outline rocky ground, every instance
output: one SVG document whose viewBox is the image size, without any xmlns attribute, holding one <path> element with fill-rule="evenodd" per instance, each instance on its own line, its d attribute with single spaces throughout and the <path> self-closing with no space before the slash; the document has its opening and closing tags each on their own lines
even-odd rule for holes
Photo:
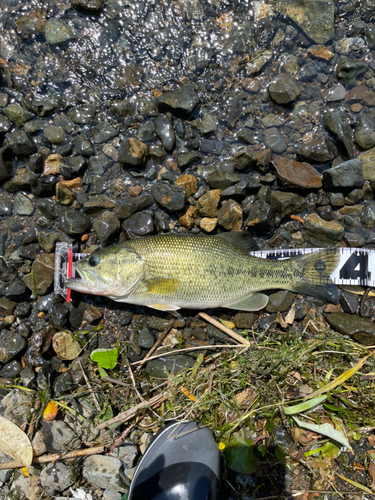
<svg viewBox="0 0 375 500">
<path fill-rule="evenodd" d="M 261 249 L 341 246 L 375 248 L 375 4 L 373 0 L 300 3 L 294 0 L 277 3 L 185 0 L 170 2 L 111 0 L 52 0 L 44 3 L 3 0 L 0 9 L 0 304 L 0 413 L 28 432 L 37 456 L 116 442 L 127 426 L 95 431 L 95 425 L 150 397 L 166 376 L 164 370 L 196 366 L 199 352 L 172 355 L 145 363 L 134 382 L 126 365 L 143 359 L 169 324 L 169 315 L 76 293 L 69 304 L 53 293 L 55 243 L 70 242 L 75 252 L 89 253 L 114 243 L 158 233 L 183 232 L 214 234 L 225 231 L 247 231 L 253 234 Z M 257 313 L 208 311 L 239 332 L 251 332 L 252 343 L 277 330 L 307 341 L 324 331 L 327 344 L 332 335 L 350 345 L 354 356 L 342 362 L 349 367 L 375 345 L 375 303 L 371 292 L 364 302 L 360 291 L 342 288 L 339 305 L 285 291 L 272 293 L 267 308 Z M 70 487 L 81 487 L 95 498 L 117 500 L 126 493 L 134 468 L 153 430 L 176 414 L 168 407 L 154 411 L 150 427 L 133 427 L 112 453 L 33 467 L 26 476 L 21 470 L 0 470 L 0 498 L 71 498 Z M 309 466 L 288 479 L 289 469 L 270 479 L 266 466 L 257 484 L 251 476 L 240 474 L 230 479 L 222 498 L 250 498 L 292 494 L 295 489 L 333 492 L 331 482 L 313 483 Z M 223 332 L 197 316 L 199 311 L 182 311 L 162 349 L 211 346 L 230 342 Z M 129 384 L 126 390 L 101 379 L 90 354 L 94 348 L 108 348 L 119 346 L 119 365 L 110 375 Z M 374 446 L 364 433 L 354 459 L 360 469 L 356 482 L 371 488 L 371 460 L 362 457 Z M 273 428 L 265 434 L 275 441 L 287 442 L 290 423 L 284 417 L 275 435 Z M 40 413 L 51 399 L 61 404 L 57 419 L 44 421 Z M 91 384 L 103 391 L 94 408 L 82 367 Z M 341 361 L 332 367 L 326 359 L 318 369 L 340 375 Z M 356 427 L 374 428 L 370 418 L 356 421 Z M 368 374 L 375 368 L 371 357 L 362 368 Z M 352 489 L 357 496 L 361 490 L 346 482 L 341 490 Z M 91 423 L 87 428 L 79 422 L 78 414 Z M 368 375 L 365 391 L 371 390 L 372 378 Z M 304 382 L 303 373 L 294 383 Z M 262 376 L 273 378 L 265 369 Z M 0 462 L 10 458 L 0 454 Z"/>
</svg>

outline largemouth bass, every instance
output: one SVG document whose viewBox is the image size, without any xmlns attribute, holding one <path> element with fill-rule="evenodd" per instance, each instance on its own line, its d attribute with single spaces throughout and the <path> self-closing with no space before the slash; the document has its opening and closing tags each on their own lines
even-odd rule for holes
<svg viewBox="0 0 375 500">
<path fill-rule="evenodd" d="M 317 296 L 338 303 L 339 289 L 330 281 L 330 275 L 339 263 L 339 254 L 337 249 L 327 249 L 281 261 L 271 261 L 251 256 L 249 252 L 254 249 L 254 241 L 245 233 L 223 233 L 215 236 L 183 235 L 174 234 L 158 235 L 124 242 L 104 249 L 74 264 L 75 270 L 78 276 L 67 281 L 67 286 L 71 289 L 87 293 L 106 296 L 116 301 L 146 306 L 165 311 L 173 311 L 182 308 L 214 308 L 221 307 L 246 311 L 256 311 L 266 306 L 270 297 L 258 292 L 271 289 L 287 289 L 295 292 Z"/>
</svg>

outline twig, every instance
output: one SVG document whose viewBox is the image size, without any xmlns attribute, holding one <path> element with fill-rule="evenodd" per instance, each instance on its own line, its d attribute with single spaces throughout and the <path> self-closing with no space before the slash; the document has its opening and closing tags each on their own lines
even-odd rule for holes
<svg viewBox="0 0 375 500">
<path fill-rule="evenodd" d="M 127 389 L 130 385 L 116 379 L 115 379 L 108 377 L 102 377 L 102 380 L 108 382 L 122 386 L 127 387 Z"/>
<path fill-rule="evenodd" d="M 142 402 L 111 419 L 104 422 L 94 429 L 98 431 L 110 425 L 115 423 L 124 422 L 132 418 L 136 414 L 139 409 L 150 407 L 153 407 L 160 404 L 168 398 L 169 394 L 167 391 L 161 394 L 156 396 L 147 401 Z"/>
<path fill-rule="evenodd" d="M 234 332 L 230 329 L 221 324 L 220 322 L 211 317 L 205 313 L 200 312 L 199 315 L 201 317 L 234 339 L 238 342 L 244 345 L 249 345 L 251 344 L 240 335 Z"/>
<path fill-rule="evenodd" d="M 101 408 L 97 399 L 96 395 L 93 390 L 88 378 L 84 370 L 80 360 L 77 357 L 78 362 L 80 367 L 87 386 L 88 386 L 89 390 L 91 393 L 92 398 L 98 412 L 101 412 Z"/>
<path fill-rule="evenodd" d="M 83 456 L 87 456 L 101 453 L 106 452 L 107 446 L 103 445 L 104 446 L 99 446 L 70 452 L 66 453 L 60 453 L 42 456 L 38 457 L 34 457 L 32 464 L 39 464 L 51 462 L 55 462 L 59 460 L 65 460 L 72 459 Z M 21 462 L 17 461 L 6 462 L 0 463 L 0 470 L 19 468 L 24 466 Z"/>
<path fill-rule="evenodd" d="M 114 442 L 109 451 L 108 454 L 109 455 L 113 452 L 114 448 L 121 442 L 139 422 L 143 417 L 139 417 L 135 423 L 130 425 L 118 439 Z"/>
<path fill-rule="evenodd" d="M 203 350 L 219 348 L 241 348 L 244 346 L 236 344 L 238 345 L 212 345 L 200 346 L 175 350 L 169 351 L 162 354 L 156 355 L 149 358 L 148 361 L 169 355 L 174 355 L 182 352 L 199 350 Z M 132 365 L 141 364 L 143 360 L 140 361 L 137 361 L 130 364 Z"/>
<path fill-rule="evenodd" d="M 173 327 L 176 318 L 172 318 L 171 320 L 164 331 L 160 334 L 159 338 L 155 343 L 154 345 L 143 359 L 139 362 L 140 366 L 136 369 L 139 370 L 145 362 L 149 359 L 152 354 L 162 342 Z"/>
</svg>

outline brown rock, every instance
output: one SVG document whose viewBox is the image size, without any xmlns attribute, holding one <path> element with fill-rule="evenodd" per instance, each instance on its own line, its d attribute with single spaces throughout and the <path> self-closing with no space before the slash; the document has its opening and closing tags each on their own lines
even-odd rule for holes
<svg viewBox="0 0 375 500">
<path fill-rule="evenodd" d="M 57 154 L 50 154 L 45 161 L 43 174 L 46 175 L 57 175 L 60 173 L 59 168 L 62 163 L 63 165 L 63 158 L 61 155 Z"/>
<path fill-rule="evenodd" d="M 31 274 L 25 275 L 23 279 L 27 287 L 34 292 L 36 287 L 37 294 L 42 295 L 49 289 L 53 282 L 54 278 L 55 253 L 44 253 L 39 255 L 38 255 L 32 265 L 33 276 L 32 278 Z"/>
<path fill-rule="evenodd" d="M 226 229 L 229 230 L 240 231 L 242 226 L 243 218 L 242 210 L 240 205 L 236 201 L 232 200 L 226 200 L 223 204 L 217 214 L 218 223 Z"/>
<path fill-rule="evenodd" d="M 175 185 L 182 187 L 185 191 L 187 199 L 188 198 L 192 195 L 196 193 L 198 188 L 197 180 L 195 176 L 190 174 L 183 174 L 175 181 Z"/>
<path fill-rule="evenodd" d="M 307 189 L 320 188 L 322 184 L 321 176 L 318 171 L 309 164 L 304 162 L 299 162 L 279 156 L 272 160 L 272 164 L 276 170 L 278 178 L 282 181 L 285 186 L 295 188 Z"/>
<path fill-rule="evenodd" d="M 346 92 L 345 98 L 345 102 L 352 101 L 359 101 L 370 106 L 375 106 L 375 92 L 366 86 L 361 85 L 352 88 L 352 89 Z"/>
<path fill-rule="evenodd" d="M 254 402 L 258 394 L 255 390 L 251 388 L 247 388 L 241 392 L 236 395 L 235 398 L 239 405 L 243 408 L 249 408 Z"/>
<path fill-rule="evenodd" d="M 322 45 L 312 45 L 308 50 L 309 53 L 314 57 L 325 60 L 329 61 L 334 55 L 334 53 L 333 53 L 324 46 Z"/>
<path fill-rule="evenodd" d="M 195 221 L 195 217 L 197 216 L 197 208 L 191 205 L 187 210 L 185 214 L 179 218 L 179 221 L 182 226 L 188 229 L 191 229 L 194 225 Z"/>
<path fill-rule="evenodd" d="M 58 358 L 64 360 L 72 360 L 79 356 L 82 348 L 80 344 L 69 330 L 63 330 L 58 332 L 53 336 L 52 343 L 53 348 Z"/>
<path fill-rule="evenodd" d="M 220 199 L 221 194 L 221 190 L 216 189 L 208 192 L 203 195 L 198 199 L 197 206 L 198 211 L 201 216 L 206 217 L 212 218 L 217 216 L 217 209 Z"/>
<path fill-rule="evenodd" d="M 204 217 L 206 218 L 202 218 L 200 225 L 201 229 L 202 229 L 207 232 L 212 232 L 215 228 L 217 224 L 217 218 L 210 218 Z"/>
</svg>

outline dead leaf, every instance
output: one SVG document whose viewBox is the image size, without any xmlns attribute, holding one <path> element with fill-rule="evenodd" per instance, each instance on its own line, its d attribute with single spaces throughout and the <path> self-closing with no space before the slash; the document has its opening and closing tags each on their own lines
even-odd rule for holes
<svg viewBox="0 0 375 500">
<path fill-rule="evenodd" d="M 54 420 L 58 412 L 58 406 L 55 402 L 51 401 L 47 404 L 47 405 L 43 413 L 43 419 L 46 421 L 50 421 Z"/>
<path fill-rule="evenodd" d="M 33 450 L 30 441 L 24 431 L 23 431 L 15 424 L 11 421 L 0 416 L 0 451 L 18 461 L 25 467 L 31 466 L 33 457 Z"/>
<path fill-rule="evenodd" d="M 277 312 L 277 316 L 276 320 L 280 325 L 282 328 L 286 328 L 288 325 L 288 324 L 283 318 L 281 313 L 279 312 Z"/>
<path fill-rule="evenodd" d="M 295 304 L 292 305 L 292 306 L 285 317 L 285 322 L 290 325 L 292 325 L 294 321 L 295 317 Z"/>
<path fill-rule="evenodd" d="M 371 488 L 374 492 L 375 490 L 375 462 L 371 460 L 370 461 L 368 471 L 373 481 L 372 486 L 371 484 Z"/>
<path fill-rule="evenodd" d="M 374 449 L 375 447 L 375 435 L 373 434 L 368 436 L 368 440 L 370 444 Z"/>
</svg>

